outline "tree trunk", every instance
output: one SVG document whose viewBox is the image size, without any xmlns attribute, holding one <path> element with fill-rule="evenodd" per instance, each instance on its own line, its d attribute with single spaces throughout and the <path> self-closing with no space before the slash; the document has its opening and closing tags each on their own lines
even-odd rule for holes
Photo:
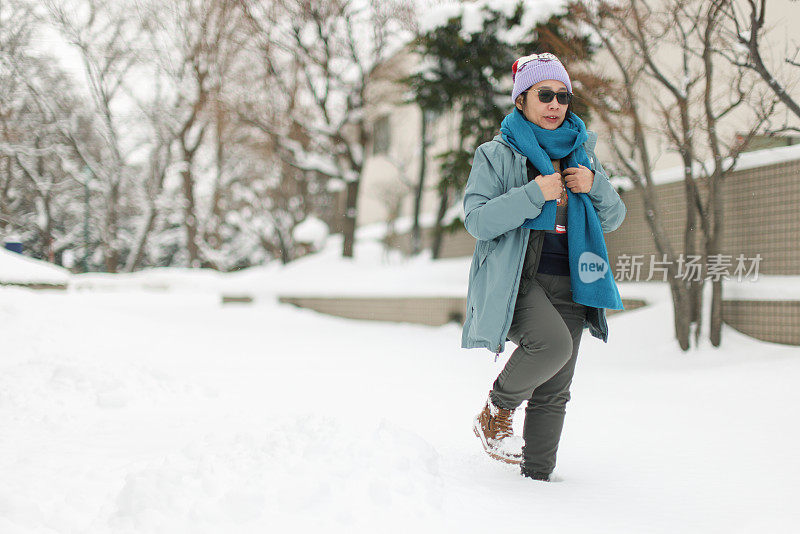
<svg viewBox="0 0 800 534">
<path fill-rule="evenodd" d="M 712 298 L 711 307 L 710 330 L 709 338 L 714 347 L 719 347 L 721 343 L 722 315 L 722 280 L 717 280 L 712 283 Z"/>
<path fill-rule="evenodd" d="M 12 159 L 7 156 L 2 157 L 5 163 L 5 177 L 2 182 L 2 187 L 0 187 L 0 215 L 7 213 L 6 205 L 8 201 L 8 193 L 12 179 L 12 174 L 13 170 Z M 5 231 L 6 227 L 8 223 L 2 218 L 0 216 L 0 231 Z"/>
<path fill-rule="evenodd" d="M 680 347 L 684 351 L 688 350 L 689 346 L 691 308 L 689 292 L 687 288 L 683 286 L 683 282 L 676 276 L 676 267 L 671 262 L 668 270 L 669 282 L 673 299 L 675 335 Z M 645 209 L 646 220 L 651 231 L 657 251 L 661 254 L 666 256 L 670 261 L 674 261 L 676 254 L 661 224 L 653 186 L 649 182 L 643 185 L 640 181 L 637 188 L 641 194 Z"/>
<path fill-rule="evenodd" d="M 356 225 L 358 210 L 357 206 L 358 200 L 358 195 L 363 168 L 363 151 L 368 141 L 368 133 L 363 118 L 354 123 L 359 148 L 358 153 L 361 155 L 355 156 L 352 148 L 348 143 L 344 143 L 346 156 L 342 157 L 342 168 L 348 169 L 357 178 L 347 182 L 346 194 L 347 194 L 343 228 L 343 257 L 352 258 L 354 254 L 354 248 Z M 360 98 L 363 102 L 363 88 L 362 86 Z"/>
<path fill-rule="evenodd" d="M 223 239 L 221 233 L 221 225 L 224 218 L 222 207 L 224 174 L 225 166 L 226 148 L 223 140 L 225 135 L 225 117 L 223 111 L 218 104 L 216 111 L 215 124 L 216 130 L 215 135 L 216 151 L 215 158 L 216 174 L 211 211 L 212 215 L 208 230 L 205 239 L 214 249 L 220 249 L 223 244 Z"/>
<path fill-rule="evenodd" d="M 141 230 L 135 245 L 131 252 L 124 270 L 127 272 L 132 272 L 138 268 L 144 258 L 144 252 L 148 237 L 154 226 L 157 215 L 157 212 L 152 205 L 147 208 L 146 219 L 143 227 Z"/>
<path fill-rule="evenodd" d="M 282 228 L 276 226 L 276 234 L 278 238 L 280 246 L 281 263 L 284 265 L 288 264 L 291 260 L 291 255 L 289 245 L 289 240 L 285 236 Z"/>
<path fill-rule="evenodd" d="M 116 176 L 110 188 L 106 209 L 106 226 L 105 233 L 106 237 L 104 245 L 106 271 L 110 273 L 117 272 L 119 264 L 119 256 L 117 240 L 118 234 L 118 215 L 119 191 L 120 186 Z"/>
<path fill-rule="evenodd" d="M 722 225 L 723 219 L 723 210 L 724 206 L 720 194 L 720 181 L 717 177 L 713 177 L 711 191 L 712 201 L 709 205 L 713 219 L 713 230 L 707 246 L 707 257 L 713 255 L 720 254 L 723 229 Z M 722 315 L 722 279 L 720 278 L 713 281 L 712 286 L 712 296 L 711 305 L 709 338 L 713 347 L 719 347 L 721 343 Z"/>
<path fill-rule="evenodd" d="M 51 211 L 51 201 L 52 187 L 47 187 L 43 190 L 37 186 L 37 190 L 41 199 L 41 214 L 44 219 L 43 224 L 40 228 L 41 245 L 44 258 L 48 261 L 53 262 L 52 236 L 53 222 Z M 38 175 L 38 180 L 42 180 L 47 173 L 43 156 L 36 156 L 36 172 Z M 35 147 L 40 148 L 40 141 L 37 137 Z"/>
<path fill-rule="evenodd" d="M 674 315 L 674 325 L 676 338 L 682 351 L 686 351 L 689 349 L 690 323 L 687 318 L 690 313 L 691 307 L 689 297 L 689 293 L 685 287 L 682 287 L 681 282 L 674 279 L 670 281 Z"/>
<path fill-rule="evenodd" d="M 411 241 L 411 249 L 413 255 L 417 255 L 422 249 L 422 244 L 421 231 L 419 218 L 421 209 L 421 205 L 424 188 L 424 183 L 426 171 L 428 141 L 427 136 L 427 129 L 429 112 L 422 110 L 421 124 L 420 159 L 420 165 L 418 181 L 416 185 L 414 204 L 413 223 Z"/>
<path fill-rule="evenodd" d="M 444 231 L 442 227 L 442 221 L 449 205 L 449 189 L 444 189 L 440 195 L 440 201 L 435 223 L 432 247 L 432 259 L 438 259 L 440 257 Z"/>
<path fill-rule="evenodd" d="M 685 258 L 696 255 L 698 251 L 698 233 L 699 209 L 695 201 L 697 192 L 692 171 L 692 156 L 688 152 L 684 154 L 684 188 L 687 212 L 686 216 L 684 236 L 684 245 L 683 249 Z M 687 328 L 692 324 L 696 325 L 694 340 L 697 344 L 702 322 L 702 297 L 703 281 L 688 280 L 685 285 L 687 289 L 688 307 L 686 316 Z"/>
<path fill-rule="evenodd" d="M 192 163 L 192 154 L 184 148 L 183 152 L 184 156 L 183 160 L 184 168 L 181 172 L 183 193 L 184 195 L 184 224 L 186 232 L 187 248 L 189 256 L 189 267 L 200 267 L 199 249 L 197 243 L 197 223 L 195 202 L 193 186 Z"/>
<path fill-rule="evenodd" d="M 170 143 L 163 143 L 152 150 L 150 157 L 150 174 L 148 178 L 153 188 L 144 187 L 147 198 L 146 212 L 144 216 L 144 223 L 141 228 L 135 244 L 128 257 L 125 268 L 125 272 L 132 272 L 140 267 L 145 255 L 145 248 L 150 234 L 155 226 L 159 211 L 157 204 L 157 200 L 163 189 L 163 185 L 166 173 L 166 168 L 171 158 Z"/>
<path fill-rule="evenodd" d="M 342 257 L 352 258 L 354 255 L 354 245 L 356 224 L 357 208 L 357 199 L 360 180 L 347 182 L 346 193 L 346 203 L 342 226 L 343 234 L 343 248 Z"/>
<path fill-rule="evenodd" d="M 50 262 L 54 262 L 53 239 L 52 233 L 53 229 L 53 221 L 51 211 L 50 198 L 50 194 L 48 191 L 42 198 L 42 207 L 44 219 L 44 225 L 41 229 L 41 241 L 42 249 L 45 259 Z"/>
</svg>

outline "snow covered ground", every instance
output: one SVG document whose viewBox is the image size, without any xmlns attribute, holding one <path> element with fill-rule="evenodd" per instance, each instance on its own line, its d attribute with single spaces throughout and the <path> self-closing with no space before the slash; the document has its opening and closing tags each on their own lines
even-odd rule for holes
<svg viewBox="0 0 800 534">
<path fill-rule="evenodd" d="M 45 261 L 37 260 L 0 247 L 0 284 L 25 284 L 64 285 L 69 283 L 70 274 L 68 270 Z"/>
<path fill-rule="evenodd" d="M 284 271 L 271 267 L 231 276 L 169 270 L 117 277 L 75 277 L 70 292 L 41 292 L 0 286 L 0 533 L 443 532 L 675 533 L 798 532 L 800 471 L 797 407 L 800 403 L 800 349 L 754 341 L 726 327 L 722 349 L 703 348 L 680 353 L 670 331 L 671 308 L 665 288 L 652 285 L 622 286 L 623 296 L 650 298 L 650 306 L 610 317 L 610 343 L 604 344 L 585 334 L 554 483 L 543 483 L 521 478 L 514 467 L 492 461 L 482 451 L 469 425 L 514 344 L 497 363 L 488 351 L 459 349 L 460 326 L 429 327 L 338 319 L 276 303 L 269 295 L 303 279 L 301 272 L 324 256 Z M 251 305 L 220 305 L 219 290 L 252 288 L 263 283 L 265 296 Z M 331 272 L 345 274 L 344 263 L 328 259 Z M 458 267 L 450 266 L 431 268 L 433 278 Z"/>
</svg>

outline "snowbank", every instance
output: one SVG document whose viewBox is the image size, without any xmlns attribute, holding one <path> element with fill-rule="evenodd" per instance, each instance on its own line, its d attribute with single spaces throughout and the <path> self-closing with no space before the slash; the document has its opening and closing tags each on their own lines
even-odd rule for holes
<svg viewBox="0 0 800 534">
<path fill-rule="evenodd" d="M 62 267 L 43 261 L 27 257 L 23 255 L 0 248 L 0 284 L 31 285 L 48 285 L 59 286 L 68 285 L 70 278 L 70 272 Z"/>
<path fill-rule="evenodd" d="M 164 292 L 215 293 L 222 291 L 229 276 L 216 270 L 171 267 L 169 268 L 156 268 L 146 269 L 132 273 L 87 273 L 74 275 L 72 280 L 71 289 L 78 291 L 141 291 Z"/>
<path fill-rule="evenodd" d="M 279 269 L 272 267 L 253 269 L 243 273 L 227 285 L 228 289 L 234 288 L 265 296 L 273 295 L 310 296 L 368 296 L 465 297 L 471 258 L 460 258 L 432 261 L 429 254 L 423 254 L 415 258 L 405 258 L 397 251 L 387 251 L 381 243 L 366 241 L 356 244 L 355 259 L 341 258 L 341 240 L 336 237 L 319 253 L 299 259 Z"/>
</svg>

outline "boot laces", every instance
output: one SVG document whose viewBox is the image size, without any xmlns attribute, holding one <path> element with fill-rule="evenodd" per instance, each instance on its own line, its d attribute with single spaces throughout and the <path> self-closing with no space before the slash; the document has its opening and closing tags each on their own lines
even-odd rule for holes
<svg viewBox="0 0 800 534">
<path fill-rule="evenodd" d="M 495 416 L 494 417 L 495 428 L 497 429 L 497 438 L 500 439 L 513 435 L 512 420 L 513 422 L 513 410 L 498 408 Z"/>
</svg>

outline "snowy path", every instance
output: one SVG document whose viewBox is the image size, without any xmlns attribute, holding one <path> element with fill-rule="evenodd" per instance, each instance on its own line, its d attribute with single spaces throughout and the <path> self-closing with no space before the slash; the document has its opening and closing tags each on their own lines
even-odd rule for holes
<svg viewBox="0 0 800 534">
<path fill-rule="evenodd" d="M 608 346 L 585 335 L 554 484 L 530 481 L 482 454 L 469 426 L 500 366 L 487 351 L 459 350 L 460 329 L 454 325 L 437 328 L 349 321 L 273 304 L 221 307 L 216 296 L 76 293 L 48 294 L 0 287 L 0 529 L 1 533 L 250 532 L 523 532 L 795 532 L 800 520 L 795 504 L 800 490 L 800 462 L 797 457 L 800 349 L 756 342 L 726 329 L 724 349 L 679 353 L 665 322 L 671 311 L 664 303 L 611 318 Z"/>
</svg>

